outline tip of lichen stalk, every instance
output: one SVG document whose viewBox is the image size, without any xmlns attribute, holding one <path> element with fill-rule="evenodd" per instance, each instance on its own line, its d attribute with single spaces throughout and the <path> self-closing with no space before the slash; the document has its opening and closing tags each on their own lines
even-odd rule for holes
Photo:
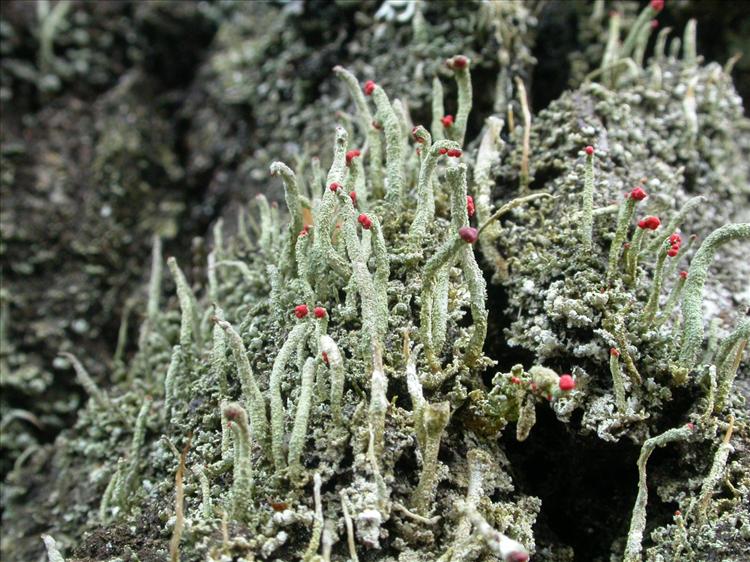
<svg viewBox="0 0 750 562">
<path fill-rule="evenodd" d="M 641 187 L 637 187 L 629 192 L 628 197 L 636 201 L 640 201 L 646 198 L 648 195 L 645 190 Z"/>
<path fill-rule="evenodd" d="M 225 416 L 228 420 L 235 420 L 239 418 L 241 414 L 239 407 L 235 404 L 227 404 L 224 408 L 223 412 Z"/>
<path fill-rule="evenodd" d="M 309 225 L 305 225 L 300 231 L 298 235 L 299 237 L 303 237 L 308 235 L 309 231 Z"/>
<path fill-rule="evenodd" d="M 656 230 L 660 226 L 661 222 L 659 218 L 655 216 L 647 216 L 638 222 L 638 227 L 642 229 Z"/>
<path fill-rule="evenodd" d="M 442 155 L 446 155 L 448 151 L 448 149 L 446 148 L 440 148 L 438 152 Z"/>
<path fill-rule="evenodd" d="M 335 182 L 334 182 L 329 185 L 329 187 L 330 191 L 335 192 L 342 186 L 339 183 Z"/>
<path fill-rule="evenodd" d="M 360 156 L 361 155 L 361 151 L 357 149 L 354 149 L 347 151 L 345 157 L 347 166 L 350 165 L 353 159 Z"/>
<path fill-rule="evenodd" d="M 681 271 L 679 274 L 680 278 L 683 279 L 687 279 L 688 275 L 688 272 L 686 271 Z"/>
<path fill-rule="evenodd" d="M 654 19 L 650 22 L 651 29 L 656 29 L 659 27 L 659 23 L 658 20 Z"/>
<path fill-rule="evenodd" d="M 618 349 L 613 347 L 614 348 L 610 348 L 610 355 L 612 356 L 619 357 L 621 353 L 620 352 Z"/>
<path fill-rule="evenodd" d="M 375 82 L 373 80 L 370 80 L 366 81 L 363 87 L 363 91 L 365 95 L 370 96 L 373 92 L 376 86 Z"/>
<path fill-rule="evenodd" d="M 305 304 L 301 304 L 299 305 L 298 305 L 294 308 L 294 312 L 295 316 L 299 319 L 305 318 L 308 314 L 309 313 L 309 309 L 307 305 Z"/>
<path fill-rule="evenodd" d="M 349 196 L 352 202 L 352 204 L 356 206 L 357 204 L 357 198 L 356 193 L 355 191 L 351 191 L 349 194 Z"/>
<path fill-rule="evenodd" d="M 441 118 L 442 125 L 446 128 L 448 128 L 452 126 L 454 122 L 454 119 L 452 115 L 448 114 Z"/>
<path fill-rule="evenodd" d="M 324 318 L 327 314 L 326 308 L 322 307 L 315 307 L 313 311 L 314 315 L 316 318 L 320 319 Z"/>
<path fill-rule="evenodd" d="M 446 60 L 446 63 L 449 68 L 456 70 L 460 70 L 468 67 L 470 60 L 466 56 L 462 55 L 457 55 L 453 57 Z"/>
<path fill-rule="evenodd" d="M 478 229 L 471 227 L 463 227 L 458 230 L 458 233 L 461 239 L 470 244 L 475 243 L 478 237 Z"/>
<path fill-rule="evenodd" d="M 362 227 L 363 229 L 368 230 L 372 227 L 372 222 L 370 218 L 364 213 L 363 213 L 358 216 L 358 221 Z"/>
<path fill-rule="evenodd" d="M 659 12 L 664 9 L 664 0 L 651 0 L 650 6 L 654 11 Z"/>
<path fill-rule="evenodd" d="M 595 150 L 593 146 L 590 145 L 585 147 L 585 152 L 588 156 L 592 156 L 594 154 Z"/>
<path fill-rule="evenodd" d="M 458 158 L 462 156 L 462 151 L 459 149 L 448 149 L 446 153 L 447 157 L 453 157 Z"/>
<path fill-rule="evenodd" d="M 575 381 L 570 374 L 564 374 L 560 376 L 558 383 L 560 390 L 565 391 L 570 391 L 574 389 L 576 385 Z"/>
<path fill-rule="evenodd" d="M 517 551 L 509 554 L 506 560 L 509 562 L 526 562 L 529 560 L 529 556 L 526 552 Z"/>
</svg>

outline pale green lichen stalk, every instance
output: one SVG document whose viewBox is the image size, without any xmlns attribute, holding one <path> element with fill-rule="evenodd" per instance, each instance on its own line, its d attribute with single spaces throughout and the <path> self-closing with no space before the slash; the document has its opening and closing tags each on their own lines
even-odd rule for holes
<svg viewBox="0 0 750 562">
<path fill-rule="evenodd" d="M 639 562 L 643 559 L 641 553 L 643 536 L 646 526 L 646 508 L 648 501 L 648 489 L 646 477 L 646 465 L 653 451 L 658 447 L 664 447 L 670 443 L 689 439 L 693 432 L 693 428 L 689 426 L 671 429 L 659 435 L 646 440 L 642 447 L 637 463 L 639 476 L 638 487 L 638 492 L 632 514 L 624 555 L 624 562 Z"/>
<path fill-rule="evenodd" d="M 442 83 L 437 76 L 433 78 L 432 87 L 432 103 L 431 107 L 432 111 L 431 129 L 433 138 L 436 141 L 445 139 L 445 134 L 441 119 L 445 116 L 444 101 L 444 93 Z"/>
<path fill-rule="evenodd" d="M 285 201 L 291 218 L 288 229 L 287 251 L 286 264 L 287 268 L 294 267 L 296 259 L 294 255 L 295 245 L 295 237 L 301 230 L 303 226 L 302 206 L 300 199 L 300 192 L 296 177 L 293 171 L 282 162 L 274 162 L 269 169 L 272 176 L 280 176 L 283 180 L 285 191 Z"/>
<path fill-rule="evenodd" d="M 581 238 L 583 242 L 583 251 L 586 252 L 590 251 L 592 246 L 593 226 L 594 219 L 593 214 L 594 186 L 594 159 L 595 151 L 594 147 L 586 147 L 586 158 L 583 195 L 583 202 L 581 226 Z"/>
<path fill-rule="evenodd" d="M 281 384 L 283 373 L 293 354 L 308 336 L 311 326 L 307 321 L 303 321 L 292 329 L 278 354 L 274 360 L 269 382 L 270 398 L 270 406 L 271 448 L 273 461 L 277 472 L 286 467 L 286 460 L 284 452 L 284 442 L 285 410 L 281 392 Z"/>
<path fill-rule="evenodd" d="M 312 402 L 313 386 L 316 369 L 316 361 L 312 358 L 308 358 L 303 366 L 300 390 L 300 397 L 297 406 L 293 427 L 289 441 L 288 466 L 293 474 L 302 472 L 301 459 L 301 455 L 308 429 L 308 421 Z"/>
<path fill-rule="evenodd" d="M 344 81 L 350 94 L 356 105 L 362 131 L 366 133 L 368 148 L 369 177 L 373 194 L 382 197 L 384 192 L 384 181 L 382 160 L 383 154 L 382 141 L 378 130 L 373 123 L 374 119 L 363 93 L 356 78 L 352 73 L 340 66 L 335 66 L 334 71 Z"/>
<path fill-rule="evenodd" d="M 643 319 L 644 325 L 650 325 L 653 321 L 658 310 L 659 299 L 661 292 L 665 262 L 667 258 L 667 253 L 669 249 L 669 243 L 667 242 L 658 254 L 657 261 L 648 300 L 644 308 Z M 636 253 L 639 250 L 635 249 Z"/>
<path fill-rule="evenodd" d="M 606 278 L 609 285 L 614 280 L 616 273 L 618 264 L 630 224 L 635 211 L 635 206 L 638 200 L 630 195 L 624 203 L 620 205 L 615 233 L 610 246 L 607 274 Z"/>
<path fill-rule="evenodd" d="M 189 353 L 193 348 L 193 340 L 199 349 L 201 345 L 200 329 L 200 318 L 195 297 L 187 282 L 174 257 L 170 257 L 167 261 L 167 263 L 177 288 L 177 292 L 182 314 L 180 330 L 180 345 L 185 353 Z"/>
<path fill-rule="evenodd" d="M 750 240 L 750 223 L 725 225 L 712 233 L 701 245 L 691 262 L 686 282 L 683 289 L 682 310 L 684 321 L 683 333 L 679 359 L 680 365 L 684 368 L 691 368 L 698 356 L 703 340 L 704 333 L 702 304 L 704 287 L 714 255 L 719 247 L 733 240 Z"/>
<path fill-rule="evenodd" d="M 750 340 L 750 319 L 743 319 L 731 334 L 728 335 L 721 343 L 717 351 L 715 363 L 718 372 L 716 404 L 717 413 L 724 409 L 732 388 L 738 369 L 741 358 L 745 348 Z"/>
<path fill-rule="evenodd" d="M 227 419 L 232 433 L 234 447 L 233 470 L 233 481 L 231 493 L 231 513 L 234 518 L 243 520 L 247 517 L 252 506 L 253 494 L 253 477 L 250 429 L 247 412 L 238 403 L 230 403 L 223 406 L 222 410 L 223 418 Z"/>
<path fill-rule="evenodd" d="M 73 366 L 76 374 L 76 378 L 79 383 L 86 391 L 89 396 L 103 409 L 110 409 L 111 405 L 106 393 L 101 390 L 78 359 L 73 354 L 66 352 L 61 352 L 60 355 L 68 359 Z"/>
<path fill-rule="evenodd" d="M 477 154 L 473 177 L 475 186 L 474 191 L 474 201 L 476 208 L 477 219 L 482 224 L 487 222 L 492 213 L 492 207 L 491 196 L 494 183 L 491 177 L 491 165 L 498 159 L 503 142 L 500 133 L 504 125 L 503 120 L 492 115 L 485 122 L 485 132 L 482 137 Z M 496 248 L 494 242 L 500 235 L 498 224 L 494 223 L 484 231 L 479 240 L 484 259 L 488 261 L 496 272 L 496 277 L 501 278 L 507 277 L 507 264 Z"/>
<path fill-rule="evenodd" d="M 453 70 L 454 76 L 457 86 L 458 97 L 457 104 L 458 106 L 454 123 L 449 129 L 449 138 L 457 141 L 459 145 L 463 146 L 466 132 L 468 117 L 471 111 L 473 102 L 473 95 L 470 69 L 471 61 L 463 56 L 459 55 L 452 58 L 447 61 L 448 66 Z"/>
<path fill-rule="evenodd" d="M 708 473 L 703 482 L 698 497 L 693 500 L 686 516 L 694 519 L 696 522 L 701 523 L 705 518 L 708 507 L 717 486 L 724 476 L 729 455 L 734 450 L 730 442 L 734 427 L 734 419 L 731 417 L 724 437 L 715 452 L 711 466 Z"/>
<path fill-rule="evenodd" d="M 322 353 L 325 353 L 328 361 L 328 367 L 331 373 L 330 378 L 330 400 L 332 416 L 335 423 L 341 423 L 342 409 L 342 400 L 345 384 L 345 370 L 341 353 L 335 341 L 329 335 L 322 335 L 320 338 L 320 348 Z"/>
<path fill-rule="evenodd" d="M 422 452 L 422 470 L 417 488 L 415 492 L 414 507 L 417 512 L 423 515 L 429 514 L 435 486 L 437 473 L 437 458 L 442 434 L 450 419 L 450 405 L 447 401 L 436 404 L 426 403 L 422 409 L 421 419 L 423 426 L 422 433 L 424 437 L 424 448 Z"/>
<path fill-rule="evenodd" d="M 193 471 L 199 480 L 202 498 L 201 513 L 205 519 L 211 519 L 213 516 L 213 507 L 210 488 L 210 482 L 206 473 L 205 467 L 201 466 L 193 468 Z"/>
<path fill-rule="evenodd" d="M 237 372 L 246 406 L 251 413 L 252 418 L 252 430 L 254 438 L 258 443 L 265 444 L 268 440 L 268 423 L 265 410 L 265 400 L 257 383 L 248 359 L 246 350 L 240 336 L 230 323 L 224 320 L 217 319 L 216 322 L 227 334 L 237 368 Z"/>
<path fill-rule="evenodd" d="M 385 91 L 380 86 L 375 85 L 371 95 L 377 109 L 376 118 L 382 122 L 385 133 L 386 181 L 386 200 L 393 205 L 401 205 L 405 195 L 405 188 L 403 174 L 403 149 L 401 139 L 401 127 L 397 116 Z"/>
<path fill-rule="evenodd" d="M 175 345 L 172 350 L 171 359 L 164 380 L 164 407 L 165 417 L 170 418 L 174 403 L 177 398 L 177 391 L 178 379 L 182 365 L 182 349 L 180 345 Z"/>
<path fill-rule="evenodd" d="M 371 458 L 378 464 L 383 454 L 385 445 L 384 440 L 385 426 L 385 422 L 388 405 L 387 395 L 388 381 L 383 369 L 381 353 L 379 349 L 373 350 L 372 371 L 370 381 L 370 400 L 368 414 L 369 420 L 369 444 L 368 448 Z"/>
<path fill-rule="evenodd" d="M 619 363 L 620 351 L 613 347 L 610 351 L 610 369 L 612 377 L 614 394 L 615 394 L 615 402 L 620 413 L 625 413 L 627 410 L 627 405 L 624 381 L 621 372 Z"/>
<path fill-rule="evenodd" d="M 346 168 L 346 154 L 348 143 L 348 135 L 343 127 L 337 127 L 333 161 L 326 179 L 326 188 L 316 214 L 316 233 L 314 237 L 310 260 L 313 265 L 310 274 L 314 276 L 323 273 L 319 270 L 327 264 L 343 279 L 347 279 L 350 274 L 350 269 L 346 261 L 334 248 L 331 239 L 335 224 L 337 205 L 336 186 L 343 185 Z M 314 290 L 318 293 L 322 290 L 316 285 Z"/>
<path fill-rule="evenodd" d="M 460 145 L 453 141 L 439 140 L 430 146 L 425 146 L 425 150 L 420 167 L 417 191 L 417 207 L 414 219 L 411 225 L 409 234 L 412 241 L 416 244 L 420 244 L 429 224 L 433 221 L 435 212 L 435 199 L 433 189 L 433 176 L 439 157 L 448 150 L 458 149 Z"/>
</svg>

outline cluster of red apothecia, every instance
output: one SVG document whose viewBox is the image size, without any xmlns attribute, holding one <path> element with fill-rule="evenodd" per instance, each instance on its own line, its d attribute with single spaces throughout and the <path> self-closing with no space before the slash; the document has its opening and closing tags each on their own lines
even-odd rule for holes
<svg viewBox="0 0 750 562">
<path fill-rule="evenodd" d="M 671 245 L 670 249 L 667 251 L 667 255 L 671 257 L 675 257 L 679 253 L 680 247 L 682 243 L 682 237 L 677 233 L 673 233 L 669 238 L 669 242 Z M 685 273 L 685 277 L 687 272 L 682 272 Z"/>
</svg>

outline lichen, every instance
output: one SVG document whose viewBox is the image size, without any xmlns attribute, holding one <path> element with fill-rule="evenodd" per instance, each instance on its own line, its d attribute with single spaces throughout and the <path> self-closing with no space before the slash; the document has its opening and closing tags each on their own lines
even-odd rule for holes
<svg viewBox="0 0 750 562">
<path fill-rule="evenodd" d="M 432 71 L 447 61 L 457 78 L 456 121 L 415 110 L 433 130 L 417 123 L 377 74 L 379 57 L 364 77 L 341 66 L 329 69 L 330 80 L 343 79 L 342 94 L 331 107 L 319 104 L 299 114 L 316 116 L 318 161 L 307 167 L 308 151 L 292 165 L 275 161 L 263 183 L 269 193 L 284 190 L 286 211 L 262 195 L 243 205 L 237 232 L 227 235 L 218 221 L 210 248 L 197 248 L 192 261 L 162 256 L 161 238 L 155 237 L 143 311 L 137 349 L 104 390 L 84 367 L 93 359 L 63 351 L 89 396 L 71 429 L 60 434 L 52 446 L 32 448 L 18 459 L 4 490 L 5 520 L 33 503 L 48 510 L 38 550 L 46 546 L 50 560 L 282 560 L 484 561 L 571 560 L 586 549 L 546 527 L 545 501 L 514 460 L 551 434 L 566 435 L 543 451 L 546 459 L 576 465 L 564 443 L 589 443 L 628 452 L 633 488 L 624 494 L 627 507 L 608 516 L 612 539 L 598 551 L 625 560 L 740 559 L 749 552 L 747 414 L 734 380 L 746 378 L 747 325 L 740 283 L 748 265 L 733 261 L 750 229 L 740 207 L 748 199 L 747 124 L 728 75 L 697 57 L 690 25 L 683 59 L 658 54 L 643 65 L 648 20 L 661 8 L 656 0 L 636 18 L 624 18 L 625 42 L 610 33 L 603 70 L 532 118 L 523 80 L 499 76 L 492 104 L 474 103 L 475 52 L 456 52 L 441 38 L 429 49 L 412 49 L 403 70 L 409 76 L 423 52 Z M 225 82 L 245 76 L 235 49 L 246 43 L 219 37 L 233 47 L 208 61 L 221 79 L 210 85 L 212 101 L 263 106 L 262 93 Z M 389 27 L 409 23 L 415 44 L 423 45 L 442 25 L 431 21 L 433 5 L 388 1 L 378 13 L 391 39 L 406 34 Z M 266 6 L 257 17 L 298 26 L 247 51 L 252 74 L 274 75 L 260 55 L 280 45 L 284 59 L 297 57 L 292 38 L 303 26 L 293 2 L 279 21 Z M 455 93 L 442 82 L 414 81 L 414 100 L 443 114 Z M 514 15 L 529 16 L 524 7 L 483 6 L 503 38 Z M 714 342 L 703 352 L 706 305 L 726 307 Z M 550 460 L 541 469 L 580 502 L 587 485 L 567 480 Z M 130 161 L 102 147 L 105 178 L 116 179 Z M 472 131 L 473 107 L 493 107 L 484 134 Z M 13 384 L 46 387 L 44 379 L 18 376 Z M 232 19 L 223 33 L 244 32 L 247 24 Z M 288 132 L 281 129 L 264 150 L 271 151 Z M 717 250 L 721 274 L 708 280 Z M 469 25 L 487 31 L 480 22 L 457 20 L 456 29 Z M 162 294 L 165 264 L 174 282 Z M 698 235 L 695 251 L 680 235 Z M 659 458 L 657 447 L 671 453 L 670 464 Z M 290 112 L 307 97 L 296 91 Z M 26 538 L 20 525 L 9 543 Z M 447 15 L 463 13 L 451 3 Z"/>
</svg>

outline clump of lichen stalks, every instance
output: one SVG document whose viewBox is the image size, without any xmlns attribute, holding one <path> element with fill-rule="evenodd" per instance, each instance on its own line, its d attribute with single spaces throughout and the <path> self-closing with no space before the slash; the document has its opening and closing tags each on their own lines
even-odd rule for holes
<svg viewBox="0 0 750 562">
<path fill-rule="evenodd" d="M 605 442 L 627 438 L 639 446 L 637 489 L 611 552 L 618 561 L 741 560 L 750 550 L 747 412 L 734 384 L 750 334 L 746 316 L 704 348 L 703 291 L 715 255 L 733 240 L 750 240 L 750 223 L 729 223 L 693 242 L 688 225 L 704 199 L 683 199 L 676 169 L 702 157 L 701 117 L 713 107 L 694 98 L 714 85 L 732 89 L 721 68 L 705 70 L 694 58 L 688 29 L 685 56 L 655 57 L 646 70 L 637 56 L 661 3 L 653 1 L 631 28 L 632 39 L 612 38 L 598 82 L 583 85 L 577 95 L 601 96 L 600 110 L 646 82 L 658 101 L 683 78 L 689 85 L 682 101 L 689 148 L 651 170 L 623 171 L 618 165 L 632 158 L 595 126 L 580 118 L 541 183 L 529 115 L 510 125 L 504 146 L 501 116 L 489 117 L 480 143 L 465 145 L 466 125 L 472 102 L 471 61 L 460 54 L 446 61 L 456 80 L 456 116 L 442 115 L 442 88 L 436 89 L 432 127 L 414 126 L 407 112 L 372 80 L 362 84 L 344 68 L 333 69 L 350 91 L 357 119 L 337 128 L 327 174 L 314 158 L 308 174 L 274 162 L 269 180 L 285 190 L 286 215 L 260 195 L 251 214 L 242 210 L 237 235 L 225 237 L 218 223 L 203 285 L 189 283 L 175 259 L 163 260 L 160 241 L 155 239 L 145 318 L 126 381 L 105 391 L 96 386 L 77 357 L 65 355 L 90 398 L 74 429 L 58 438 L 53 459 L 34 452 L 16 464 L 12 501 L 34 501 L 51 509 L 42 531 L 50 560 L 92 560 L 475 561 L 574 560 L 570 545 L 537 542 L 535 524 L 543 502 L 520 491 L 500 437 L 512 428 L 518 442 L 532 435 L 539 410 L 548 409 L 573 433 L 593 432 Z M 515 321 L 508 330 L 509 344 L 524 348 L 525 363 L 503 365 L 489 358 L 487 288 L 478 260 L 479 249 L 507 293 Z M 663 446 L 673 452 L 675 467 L 660 474 L 657 488 L 646 468 L 650 454 Z M 36 469 L 54 473 L 55 485 L 46 497 L 23 486 Z M 165 263 L 176 288 L 180 315 L 160 304 Z M 678 509 L 671 521 L 648 516 L 649 491 Z M 501 201 L 491 192 L 506 176 L 514 182 Z M 605 170 L 632 183 L 618 196 L 622 184 L 600 180 Z M 660 217 L 643 209 L 656 198 Z M 636 186 L 645 172 L 660 179 Z M 519 84 L 520 107 L 527 108 L 523 84 Z M 696 171 L 710 185 L 711 173 Z"/>
</svg>

